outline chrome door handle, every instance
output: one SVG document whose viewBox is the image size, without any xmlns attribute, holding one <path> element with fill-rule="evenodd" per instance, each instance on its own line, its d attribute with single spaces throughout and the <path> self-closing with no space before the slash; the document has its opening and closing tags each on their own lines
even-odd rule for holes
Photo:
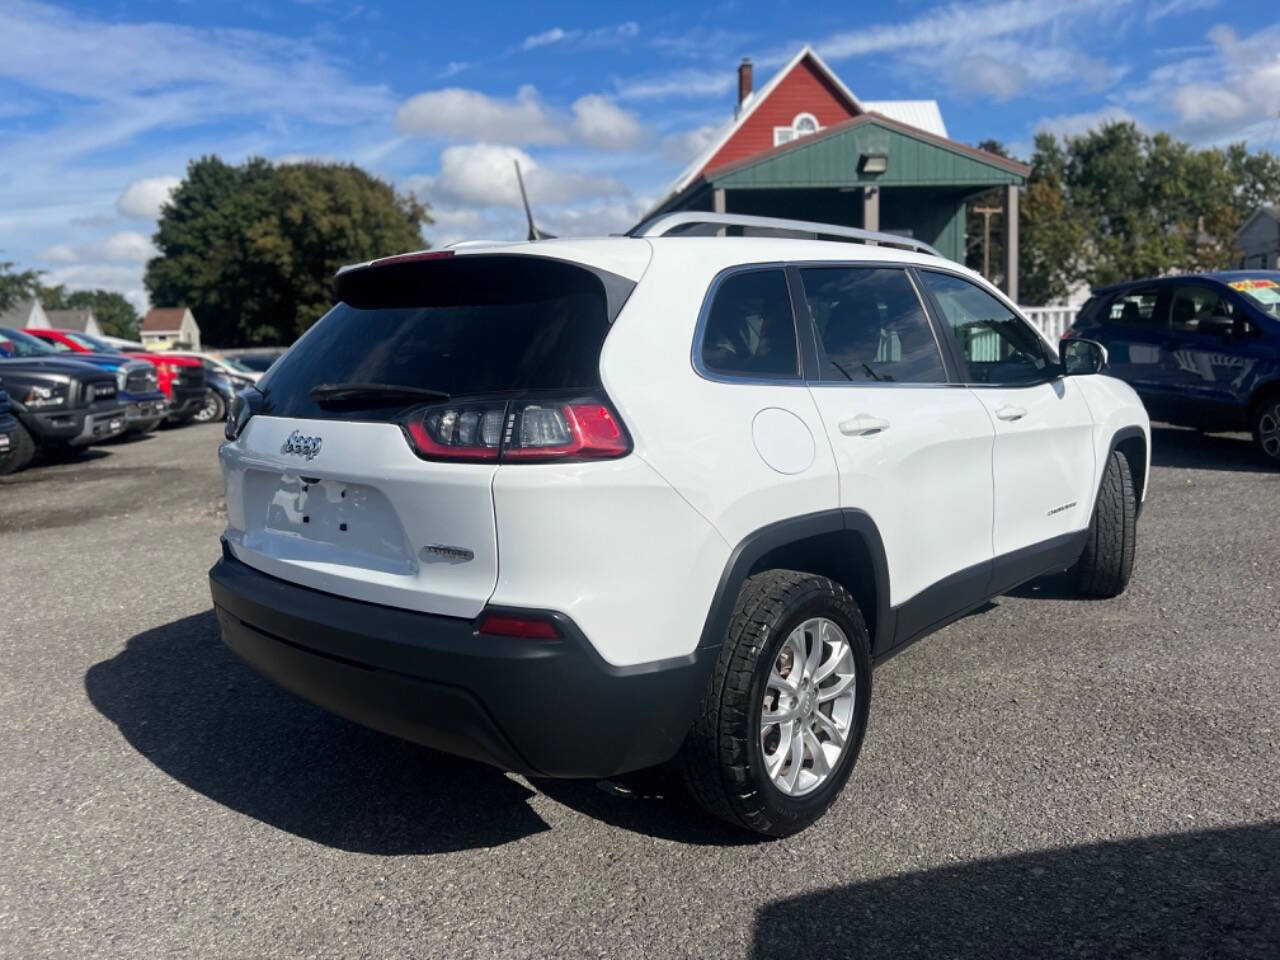
<svg viewBox="0 0 1280 960">
<path fill-rule="evenodd" d="M 861 414 L 839 423 L 839 431 L 846 436 L 872 436 L 889 429 L 891 423 L 887 420 L 867 415 Z"/>
<path fill-rule="evenodd" d="M 995 416 L 1002 421 L 1016 421 L 1026 416 L 1027 412 L 1024 408 L 1011 406 L 1003 406 L 995 409 Z"/>
</svg>

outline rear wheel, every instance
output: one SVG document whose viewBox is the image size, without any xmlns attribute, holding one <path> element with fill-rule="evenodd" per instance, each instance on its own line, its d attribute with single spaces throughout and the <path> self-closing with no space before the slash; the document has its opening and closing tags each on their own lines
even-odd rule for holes
<svg viewBox="0 0 1280 960">
<path fill-rule="evenodd" d="M 225 403 L 216 391 L 210 390 L 207 394 L 203 405 L 194 415 L 193 419 L 197 422 L 203 423 L 212 422 L 219 422 L 225 419 L 226 411 Z"/>
<path fill-rule="evenodd" d="M 846 590 L 827 578 L 795 571 L 773 570 L 749 578 L 741 592 L 711 680 L 679 759 L 689 791 L 707 811 L 733 824 L 771 837 L 792 835 L 816 821 L 837 797 L 854 767 L 865 730 L 871 691 L 870 642 L 860 610 Z"/>
<path fill-rule="evenodd" d="M 1255 445 L 1266 461 L 1275 466 L 1280 466 L 1280 393 L 1273 392 L 1259 403 L 1255 409 L 1252 424 L 1252 431 Z"/>
<path fill-rule="evenodd" d="M 0 475 L 6 475 L 18 472 L 28 465 L 35 455 L 36 449 L 35 443 L 30 434 L 21 423 L 17 423 L 11 437 L 9 452 L 0 456 Z"/>
<path fill-rule="evenodd" d="M 1131 471 L 1127 458 L 1119 450 L 1113 450 L 1107 461 L 1083 553 L 1072 570 L 1078 592 L 1087 596 L 1116 597 L 1124 591 L 1130 578 L 1135 557 L 1137 502 Z"/>
</svg>

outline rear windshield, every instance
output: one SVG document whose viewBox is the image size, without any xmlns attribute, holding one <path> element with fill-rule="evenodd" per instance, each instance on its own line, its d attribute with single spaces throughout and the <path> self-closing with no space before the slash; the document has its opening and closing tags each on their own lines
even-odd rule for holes
<svg viewBox="0 0 1280 960">
<path fill-rule="evenodd" d="M 308 396 L 319 385 L 372 384 L 403 386 L 443 392 L 455 397 L 537 390 L 589 390 L 599 387 L 599 353 L 620 300 L 617 287 L 630 281 L 565 262 L 534 257 L 473 255 L 374 267 L 342 275 L 337 284 L 338 304 L 309 330 L 257 386 L 264 397 L 262 413 L 288 417 L 374 419 L 393 415 L 413 402 L 394 398 L 384 408 L 365 404 L 357 411 L 321 408 Z"/>
</svg>

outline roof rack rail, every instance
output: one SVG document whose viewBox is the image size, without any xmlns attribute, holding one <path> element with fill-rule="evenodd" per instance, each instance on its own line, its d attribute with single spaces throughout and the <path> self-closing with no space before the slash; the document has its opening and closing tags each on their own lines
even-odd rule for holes
<svg viewBox="0 0 1280 960">
<path fill-rule="evenodd" d="M 895 234 L 826 223 L 737 214 L 727 214 L 691 211 L 684 211 L 658 215 L 636 226 L 627 235 L 634 237 L 657 237 L 668 236 L 694 226 L 738 227 L 798 234 L 811 238 L 829 238 L 842 241 L 870 243 L 900 248 L 937 256 L 942 256 L 934 247 L 921 241 Z"/>
</svg>

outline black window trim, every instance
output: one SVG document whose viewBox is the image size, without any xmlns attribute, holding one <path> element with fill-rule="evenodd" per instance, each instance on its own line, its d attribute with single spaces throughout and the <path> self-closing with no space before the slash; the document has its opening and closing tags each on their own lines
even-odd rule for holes
<svg viewBox="0 0 1280 960">
<path fill-rule="evenodd" d="M 1170 329 L 1167 324 L 1161 325 L 1160 316 L 1162 302 L 1167 307 L 1168 287 L 1161 281 L 1143 281 L 1110 293 L 1098 311 L 1098 323 L 1120 327 L 1126 330 L 1143 330 L 1154 331 Z M 1110 318 L 1110 312 L 1113 305 L 1120 299 L 1152 290 L 1156 295 L 1156 302 L 1152 309 L 1152 318 L 1150 323 L 1128 324 Z"/>
<path fill-rule="evenodd" d="M 926 300 L 929 312 L 937 330 L 945 332 L 946 352 L 951 355 L 958 372 L 958 386 L 988 389 L 1023 389 L 1055 382 L 1064 376 L 1060 358 L 1057 351 L 1040 332 L 998 288 L 977 284 L 972 277 L 958 271 L 941 268 L 931 265 L 911 265 L 911 271 L 917 274 L 918 287 Z M 1046 348 L 1045 355 L 1050 364 L 1042 378 L 1033 380 L 999 383 L 988 383 L 977 381 L 970 381 L 966 378 L 967 364 L 959 348 L 950 323 L 939 301 L 928 286 L 918 274 L 935 273 L 954 277 L 969 283 L 991 296 L 1008 309 L 1015 318 L 1029 329 L 1040 344 Z"/>
<path fill-rule="evenodd" d="M 698 376 L 710 382 L 732 384 L 804 387 L 806 383 L 806 351 L 797 321 L 796 306 L 796 294 L 786 262 L 775 261 L 734 265 L 721 271 L 713 278 L 703 301 L 695 328 L 691 353 L 691 363 Z M 710 370 L 704 363 L 702 355 L 703 338 L 714 300 L 721 286 L 730 278 L 742 273 L 776 271 L 781 273 L 787 286 L 796 351 L 795 375 L 788 377 L 762 377 L 728 374 Z"/>
</svg>

